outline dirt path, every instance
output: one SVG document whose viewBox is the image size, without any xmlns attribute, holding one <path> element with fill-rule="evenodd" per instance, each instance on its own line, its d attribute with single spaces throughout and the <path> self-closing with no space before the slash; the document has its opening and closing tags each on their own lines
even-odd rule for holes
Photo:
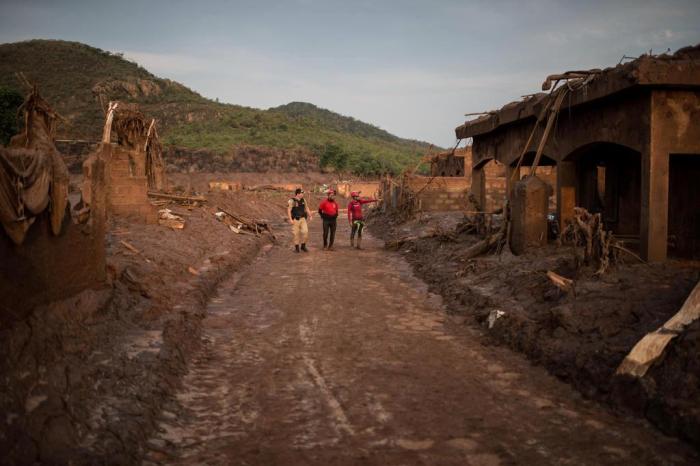
<svg viewBox="0 0 700 466">
<path fill-rule="evenodd" d="M 384 251 L 380 242 L 366 237 L 364 252 L 348 249 L 346 226 L 341 222 L 337 252 L 323 252 L 316 247 L 308 254 L 295 255 L 286 247 L 275 247 L 256 261 L 244 274 L 227 281 L 209 307 L 209 317 L 204 321 L 205 346 L 184 380 L 183 389 L 160 415 L 160 436 L 149 441 L 150 450 L 144 464 L 446 464 L 450 465 L 545 464 L 648 464 L 691 463 L 698 460 L 691 448 L 660 435 L 645 423 L 614 417 L 599 405 L 581 399 L 572 389 L 507 349 L 482 346 L 478 332 L 448 320 L 437 297 L 428 294 L 426 286 L 412 275 L 410 267 L 399 255 Z M 317 240 L 319 224 L 314 222 L 311 235 Z"/>
</svg>

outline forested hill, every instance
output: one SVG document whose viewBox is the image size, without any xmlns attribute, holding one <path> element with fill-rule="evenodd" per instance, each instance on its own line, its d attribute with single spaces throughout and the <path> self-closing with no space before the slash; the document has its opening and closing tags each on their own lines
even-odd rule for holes
<svg viewBox="0 0 700 466">
<path fill-rule="evenodd" d="M 165 144 L 196 149 L 207 149 L 213 153 L 226 154 L 236 145 L 252 145 L 286 149 L 302 148 L 318 156 L 325 163 L 365 174 L 385 171 L 400 172 L 404 167 L 414 164 L 429 147 L 427 143 L 399 138 L 373 125 L 320 108 L 310 103 L 296 102 L 265 110 L 218 102 L 204 97 L 180 83 L 158 77 L 120 54 L 101 50 L 82 43 L 51 40 L 32 40 L 0 45 L 0 88 L 23 91 L 15 74 L 21 72 L 32 82 L 38 85 L 41 93 L 68 122 L 58 129 L 57 138 L 98 140 L 104 119 L 98 95 L 105 100 L 119 100 L 138 103 L 145 115 L 157 118 L 161 136 Z"/>
</svg>

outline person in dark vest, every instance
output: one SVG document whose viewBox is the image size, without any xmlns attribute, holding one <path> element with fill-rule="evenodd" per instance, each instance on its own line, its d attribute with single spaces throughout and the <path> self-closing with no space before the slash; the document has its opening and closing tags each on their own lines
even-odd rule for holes
<svg viewBox="0 0 700 466">
<path fill-rule="evenodd" d="M 352 199 L 349 203 L 347 208 L 348 218 L 351 228 L 351 234 L 350 239 L 351 247 L 355 247 L 362 250 L 361 246 L 362 232 L 365 224 L 361 205 L 379 201 L 376 199 L 360 199 L 360 192 L 352 192 L 351 195 Z M 357 234 L 357 239 L 355 244 L 355 237 Z"/>
<path fill-rule="evenodd" d="M 294 197 L 289 200 L 287 212 L 289 222 L 292 226 L 292 232 L 294 240 L 295 252 L 298 253 L 301 251 L 308 252 L 306 245 L 308 238 L 308 227 L 307 220 L 309 221 L 313 218 L 304 198 L 304 191 L 300 188 L 296 188 Z"/>
<path fill-rule="evenodd" d="M 338 205 L 334 198 L 336 193 L 334 189 L 329 189 L 327 192 L 327 198 L 320 203 L 318 211 L 323 221 L 323 245 L 324 250 L 333 251 L 333 246 L 337 224 L 337 220 L 339 209 Z"/>
</svg>

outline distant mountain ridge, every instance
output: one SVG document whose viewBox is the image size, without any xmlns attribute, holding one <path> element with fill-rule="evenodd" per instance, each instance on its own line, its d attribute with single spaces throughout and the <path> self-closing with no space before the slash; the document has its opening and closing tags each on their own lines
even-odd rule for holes
<svg viewBox="0 0 700 466">
<path fill-rule="evenodd" d="M 307 118 L 315 120 L 339 131 L 343 131 L 365 137 L 372 137 L 388 141 L 406 141 L 378 127 L 361 121 L 354 118 L 342 115 L 306 102 L 290 102 L 290 103 L 268 109 L 270 110 L 284 113 L 295 118 Z M 419 141 L 413 141 L 419 144 L 426 144 Z"/>
<path fill-rule="evenodd" d="M 136 63 L 124 59 L 121 54 L 104 51 L 82 43 L 52 40 L 32 40 L 0 45 L 0 86 L 21 91 L 15 72 L 21 72 L 39 87 L 41 93 L 69 123 L 59 126 L 57 138 L 99 140 L 104 118 L 100 101 L 117 100 L 137 103 L 145 115 L 158 119 L 160 135 L 165 143 L 192 149 L 204 149 L 217 154 L 232 153 L 232 148 L 241 145 L 264 146 L 281 149 L 304 149 L 319 156 L 330 147 L 346 154 L 349 168 L 362 166 L 362 172 L 398 171 L 413 164 L 429 147 L 428 143 L 399 138 L 373 125 L 303 102 L 294 102 L 264 110 L 213 101 L 177 82 L 157 77 Z"/>
</svg>

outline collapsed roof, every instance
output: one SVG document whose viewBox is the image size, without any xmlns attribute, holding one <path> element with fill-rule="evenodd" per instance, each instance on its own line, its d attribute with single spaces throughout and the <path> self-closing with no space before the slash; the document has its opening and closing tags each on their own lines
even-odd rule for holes
<svg viewBox="0 0 700 466">
<path fill-rule="evenodd" d="M 570 77 L 579 77 L 586 74 L 592 77 L 586 85 L 572 90 L 561 108 L 570 108 L 608 96 L 637 86 L 654 87 L 700 87 L 700 44 L 694 46 L 682 48 L 673 54 L 664 54 L 656 56 L 644 55 L 632 61 L 602 70 L 590 70 L 583 72 L 569 72 L 548 77 L 543 84 L 543 89 L 550 89 L 552 82 L 564 81 Z M 491 132 L 499 127 L 521 120 L 531 118 L 538 118 L 553 96 L 552 92 L 541 92 L 507 104 L 497 111 L 489 112 L 456 128 L 455 132 L 458 139 L 463 139 Z"/>
</svg>

